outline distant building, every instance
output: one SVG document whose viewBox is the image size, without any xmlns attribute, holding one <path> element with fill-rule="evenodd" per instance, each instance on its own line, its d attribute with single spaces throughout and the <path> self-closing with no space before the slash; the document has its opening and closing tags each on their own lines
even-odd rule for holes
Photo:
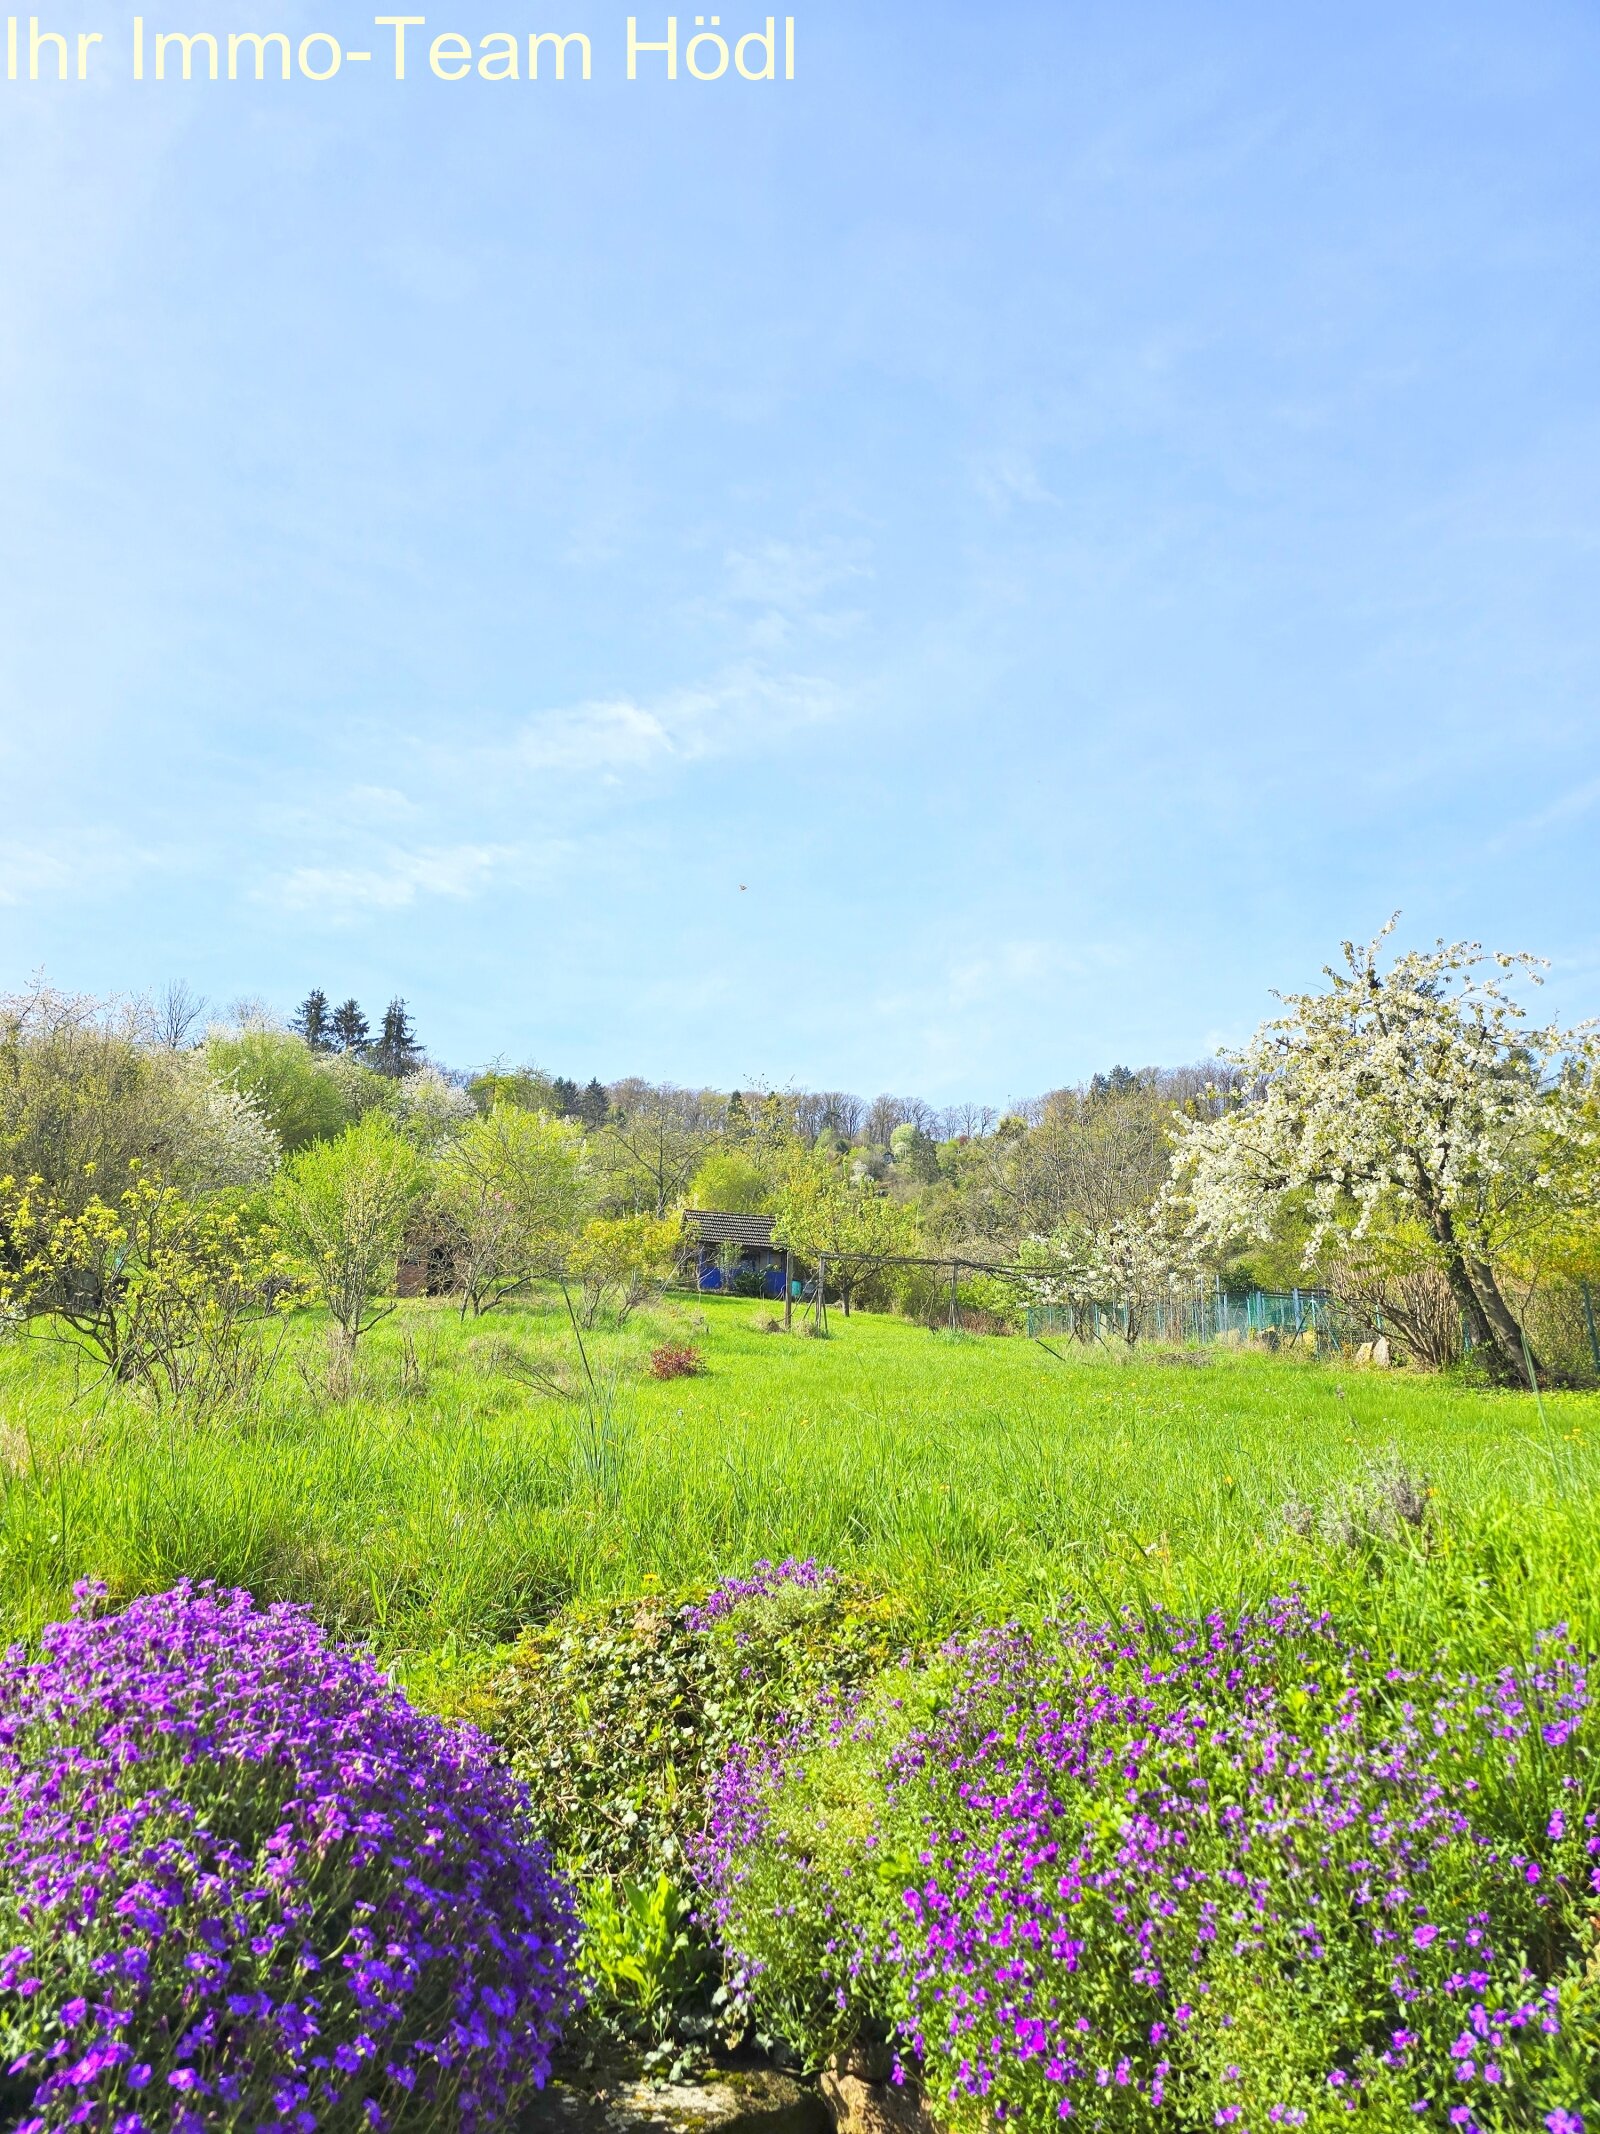
<svg viewBox="0 0 1600 2134">
<path fill-rule="evenodd" d="M 785 1247 L 773 1241 L 773 1217 L 704 1210 L 687 1210 L 684 1215 L 685 1242 L 698 1289 L 707 1292 L 728 1292 L 779 1298 L 784 1294 Z"/>
</svg>

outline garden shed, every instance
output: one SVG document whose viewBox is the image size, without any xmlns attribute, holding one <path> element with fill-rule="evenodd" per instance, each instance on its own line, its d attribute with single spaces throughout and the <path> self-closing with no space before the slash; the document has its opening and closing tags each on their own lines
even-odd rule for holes
<svg viewBox="0 0 1600 2134">
<path fill-rule="evenodd" d="M 684 1216 L 685 1244 L 694 1269 L 697 1289 L 709 1292 L 721 1291 L 781 1298 L 785 1287 L 785 1248 L 773 1240 L 773 1217 L 708 1210 L 686 1210 Z"/>
</svg>

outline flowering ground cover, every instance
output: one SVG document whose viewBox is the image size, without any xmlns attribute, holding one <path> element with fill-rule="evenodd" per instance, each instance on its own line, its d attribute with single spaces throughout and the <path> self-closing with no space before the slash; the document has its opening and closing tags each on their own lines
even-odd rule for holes
<svg viewBox="0 0 1600 2134">
<path fill-rule="evenodd" d="M 479 1735 L 418 1715 L 367 1660 L 332 1647 L 298 1608 L 257 1609 L 246 1595 L 182 1588 L 105 1615 L 87 1587 L 74 1618 L 48 1632 L 36 1658 L 13 1649 L 0 1671 L 0 2121 L 29 2134 L 77 2125 L 113 2134 L 200 2134 L 223 2127 L 275 2134 L 350 2129 L 490 2128 L 543 2078 L 573 1991 L 571 1902 L 529 1824 L 519 1790 Z"/>
<path fill-rule="evenodd" d="M 1574 2134 L 1600 2097 L 1600 1984 L 1593 1962 L 1600 1851 L 1587 1667 L 1562 1631 L 1487 1678 L 1384 1666 L 1295 1598 L 1250 1617 L 1187 1620 L 1163 1614 L 981 1634 L 863 1703 L 801 1717 L 788 1734 L 730 1759 L 699 1859 L 734 1973 L 764 2019 L 821 2061 L 864 2035 L 894 2040 L 905 2065 L 925 2073 L 942 2117 L 954 2125 L 1143 2127 L 1426 2126 Z"/>
</svg>

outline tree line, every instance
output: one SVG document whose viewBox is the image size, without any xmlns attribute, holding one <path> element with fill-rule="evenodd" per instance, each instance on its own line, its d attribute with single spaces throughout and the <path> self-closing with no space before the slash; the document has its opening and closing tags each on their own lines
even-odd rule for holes
<svg viewBox="0 0 1600 2134">
<path fill-rule="evenodd" d="M 1534 1026 L 1523 1005 L 1537 965 L 1461 943 L 1393 954 L 1388 929 L 1329 968 L 1323 988 L 1292 996 L 1238 1053 L 1176 1069 L 1118 1067 L 1006 1109 L 824 1091 L 688 1088 L 636 1078 L 583 1082 L 530 1065 L 454 1075 L 428 1061 L 404 1000 L 392 1000 L 373 1035 L 359 1004 L 312 991 L 286 1022 L 248 1005 L 211 1023 L 182 986 L 153 1001 L 106 1003 L 35 989 L 0 1003 L 0 1269 L 13 1312 L 81 1306 L 99 1278 L 79 1265 L 98 1223 L 106 1266 L 136 1260 L 117 1210 L 149 1228 L 152 1190 L 189 1210 L 214 1206 L 246 1237 L 274 1240 L 354 1344 L 407 1253 L 469 1313 L 491 1310 L 545 1277 L 578 1283 L 588 1311 L 629 1309 L 670 1271 L 688 1207 L 771 1215 L 777 1237 L 808 1263 L 829 1257 L 846 1299 L 931 1317 L 944 1289 L 934 1263 L 962 1263 L 967 1300 L 1002 1315 L 1021 1299 L 1115 1306 L 1126 1339 L 1138 1340 L 1162 1302 L 1205 1286 L 1326 1286 L 1422 1364 L 1450 1364 L 1466 1343 L 1488 1375 L 1506 1382 L 1580 1369 L 1598 1354 L 1590 1283 L 1600 1279 L 1600 1141 L 1594 1030 Z M 352 1258 L 334 1236 L 360 1207 L 372 1234 Z"/>
</svg>

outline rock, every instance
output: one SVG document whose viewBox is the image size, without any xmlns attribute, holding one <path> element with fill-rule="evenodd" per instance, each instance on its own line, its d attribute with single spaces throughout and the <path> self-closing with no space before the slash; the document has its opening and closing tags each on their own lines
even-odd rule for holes
<svg viewBox="0 0 1600 2134">
<path fill-rule="evenodd" d="M 1365 1368 L 1371 1364 L 1374 1344 L 1370 1342 L 1363 1342 L 1356 1348 L 1353 1361 L 1356 1368 Z"/>
<path fill-rule="evenodd" d="M 850 2070 L 852 2062 L 847 2060 L 844 2067 L 826 2070 L 821 2078 L 821 2091 L 836 2134 L 937 2134 L 937 2129 L 918 2088 L 911 2084 L 897 2085 L 886 2079 L 874 2079 Z"/>
<path fill-rule="evenodd" d="M 517 2134 L 830 2134 L 829 2113 L 816 2090 L 772 2069 L 716 2071 L 700 2081 L 653 2083 L 623 2069 L 600 2067 L 588 2073 L 560 2068 L 542 2093 L 526 2107 L 516 2122 Z"/>
<path fill-rule="evenodd" d="M 1390 1345 L 1386 1337 L 1381 1336 L 1371 1344 L 1370 1364 L 1373 1368 L 1386 1369 L 1391 1367 Z"/>
</svg>

